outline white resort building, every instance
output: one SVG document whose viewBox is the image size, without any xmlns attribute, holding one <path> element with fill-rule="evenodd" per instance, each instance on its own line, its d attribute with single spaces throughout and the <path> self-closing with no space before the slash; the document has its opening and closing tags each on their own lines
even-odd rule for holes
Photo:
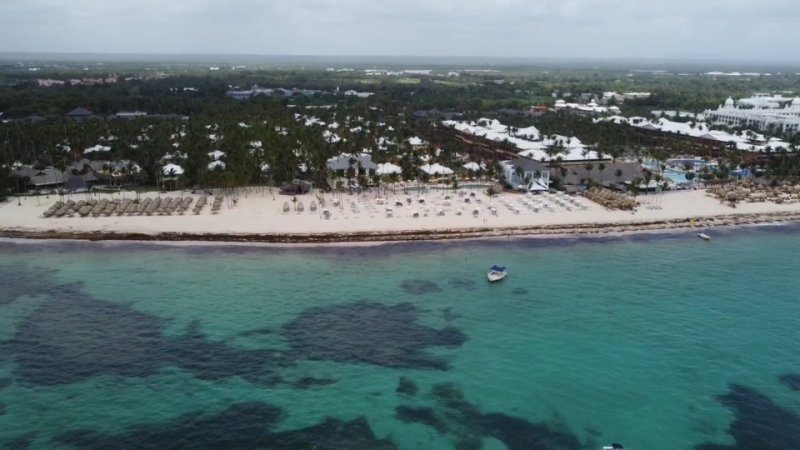
<svg viewBox="0 0 800 450">
<path fill-rule="evenodd" d="M 761 130 L 767 130 L 785 132 L 800 132 L 800 97 L 788 98 L 780 96 L 771 96 L 767 94 L 756 94 L 754 97 L 740 99 L 737 103 L 731 97 L 716 110 L 707 110 L 704 114 L 707 121 L 713 124 L 729 126 L 735 128 L 753 128 Z"/>
<path fill-rule="evenodd" d="M 620 110 L 618 107 L 614 106 L 607 107 L 598 105 L 594 99 L 585 104 L 579 103 L 569 103 L 563 100 L 557 100 L 554 106 L 556 111 L 566 111 L 581 116 L 593 116 L 611 113 L 612 114 L 619 114 Z"/>
</svg>

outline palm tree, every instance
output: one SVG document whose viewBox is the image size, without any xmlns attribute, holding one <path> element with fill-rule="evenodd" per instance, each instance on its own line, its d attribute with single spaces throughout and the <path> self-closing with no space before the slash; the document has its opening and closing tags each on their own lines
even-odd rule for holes
<svg viewBox="0 0 800 450">
<path fill-rule="evenodd" d="M 640 184 L 642 183 L 642 179 L 638 177 L 635 177 L 631 183 L 630 189 L 635 201 L 640 191 Z"/>
<path fill-rule="evenodd" d="M 489 196 L 490 200 L 490 204 L 492 202 L 492 198 L 500 193 L 495 187 L 496 186 L 492 185 L 486 191 L 486 195 Z"/>
<path fill-rule="evenodd" d="M 516 166 L 515 169 L 515 174 L 519 183 L 522 183 L 522 181 L 525 173 L 521 166 Z M 512 180 L 507 180 L 510 181 Z"/>
<path fill-rule="evenodd" d="M 606 166 L 606 164 L 602 162 L 598 163 L 598 168 L 600 175 L 600 183 L 602 186 L 603 182 L 603 171 L 605 170 Z"/>
</svg>

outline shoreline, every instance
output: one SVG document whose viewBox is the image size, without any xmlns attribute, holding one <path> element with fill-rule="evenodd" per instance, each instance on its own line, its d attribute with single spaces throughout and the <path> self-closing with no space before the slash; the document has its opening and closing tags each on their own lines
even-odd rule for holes
<svg viewBox="0 0 800 450">
<path fill-rule="evenodd" d="M 427 241 L 484 240 L 517 237 L 529 237 L 552 238 L 578 236 L 617 236 L 674 230 L 731 227 L 788 222 L 800 222 L 800 212 L 782 212 L 726 214 L 702 217 L 690 217 L 654 220 L 638 220 L 610 222 L 537 225 L 504 227 L 473 227 L 418 230 L 297 233 L 215 233 L 161 232 L 90 231 L 40 230 L 0 228 L 0 238 L 7 240 L 46 241 L 139 242 L 183 244 L 261 244 L 295 246 L 314 246 L 322 244 L 357 245 Z"/>
</svg>

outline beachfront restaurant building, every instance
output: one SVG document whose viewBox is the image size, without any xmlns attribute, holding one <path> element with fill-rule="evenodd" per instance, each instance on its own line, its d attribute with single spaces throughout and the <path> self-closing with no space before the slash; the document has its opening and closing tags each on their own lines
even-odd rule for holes
<svg viewBox="0 0 800 450">
<path fill-rule="evenodd" d="M 28 191 L 44 191 L 61 187 L 64 183 L 66 177 L 65 173 L 58 169 L 51 167 L 41 169 L 37 169 L 29 166 L 22 166 L 13 171 L 11 175 L 18 179 L 18 183 Z"/>
<path fill-rule="evenodd" d="M 358 177 L 359 175 L 368 176 L 375 174 L 379 166 L 372 161 L 371 155 L 367 153 L 355 154 L 351 154 L 343 153 L 327 161 L 327 165 L 335 179 L 328 180 L 329 186 L 336 187 L 336 181 L 345 178 L 349 178 L 351 183 L 355 182 L 354 178 Z M 351 188 L 356 186 L 347 186 Z"/>
<path fill-rule="evenodd" d="M 506 185 L 515 190 L 530 192 L 545 192 L 549 190 L 550 182 L 550 168 L 543 163 L 527 158 L 517 158 L 517 159 L 500 162 Z"/>
<path fill-rule="evenodd" d="M 29 192 L 48 193 L 56 191 L 64 191 L 73 192 L 90 188 L 98 179 L 93 172 L 81 173 L 65 172 L 53 167 L 48 167 L 41 169 L 37 169 L 30 166 L 22 166 L 15 169 L 12 173 L 12 177 L 16 178 L 19 189 Z"/>
<path fill-rule="evenodd" d="M 623 191 L 634 179 L 645 179 L 645 169 L 639 162 L 601 162 L 599 163 L 588 163 L 565 165 L 554 172 L 554 178 L 567 193 L 583 192 L 593 185 L 598 185 Z"/>
</svg>

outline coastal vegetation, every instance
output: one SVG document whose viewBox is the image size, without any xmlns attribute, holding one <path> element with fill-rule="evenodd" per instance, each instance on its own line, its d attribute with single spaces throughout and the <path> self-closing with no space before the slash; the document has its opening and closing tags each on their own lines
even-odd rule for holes
<svg viewBox="0 0 800 450">
<path fill-rule="evenodd" d="M 535 125 L 544 135 L 574 136 L 603 158 L 613 161 L 653 159 L 661 163 L 680 154 L 720 159 L 719 170 L 687 170 L 686 178 L 710 183 L 726 181 L 736 169 L 746 168 L 768 179 L 796 182 L 800 176 L 799 134 L 772 134 L 788 143 L 788 147 L 754 154 L 726 145 L 713 147 L 681 134 L 658 133 L 567 113 L 547 111 L 557 98 L 571 101 L 605 92 L 646 91 L 653 95 L 618 103 L 623 115 L 650 116 L 653 110 L 699 111 L 721 104 L 726 97 L 748 95 L 758 91 L 800 92 L 800 75 L 781 74 L 732 77 L 709 76 L 704 72 L 638 72 L 609 68 L 595 70 L 507 67 L 478 72 L 443 66 L 427 71 L 393 68 L 377 72 L 367 69 L 312 67 L 210 69 L 196 64 L 147 66 L 122 63 L 78 68 L 60 64 L 34 73 L 14 65 L 0 67 L 0 167 L 0 196 L 10 189 L 21 191 L 26 183 L 10 181 L 9 168 L 27 164 L 39 170 L 51 166 L 67 176 L 95 172 L 103 183 L 136 189 L 278 185 L 297 179 L 310 180 L 323 189 L 336 189 L 328 182 L 336 175 L 362 187 L 401 180 L 429 181 L 431 177 L 418 169 L 424 163 L 460 167 L 465 160 L 480 163 L 479 175 L 499 179 L 502 172 L 496 163 L 517 150 L 511 142 L 469 138 L 440 124 L 445 119 L 475 120 L 483 117 L 498 118 L 507 125 L 509 138 L 518 130 Z M 401 172 L 381 179 L 367 174 L 357 164 L 337 175 L 326 162 L 337 155 L 356 155 L 368 151 L 373 162 L 399 165 Z M 458 187 L 458 176 L 476 176 L 459 171 L 443 182 Z M 231 98 L 230 93 L 253 90 L 251 98 Z M 613 172 L 601 161 L 604 178 L 613 179 Z M 180 168 L 182 174 L 164 170 L 170 163 Z M 553 145 L 553 156 L 558 153 L 564 142 Z M 416 137 L 427 145 L 411 145 Z M 556 171 L 563 170 L 558 161 L 552 164 Z M 75 117 L 77 107 L 87 115 Z"/>
</svg>

